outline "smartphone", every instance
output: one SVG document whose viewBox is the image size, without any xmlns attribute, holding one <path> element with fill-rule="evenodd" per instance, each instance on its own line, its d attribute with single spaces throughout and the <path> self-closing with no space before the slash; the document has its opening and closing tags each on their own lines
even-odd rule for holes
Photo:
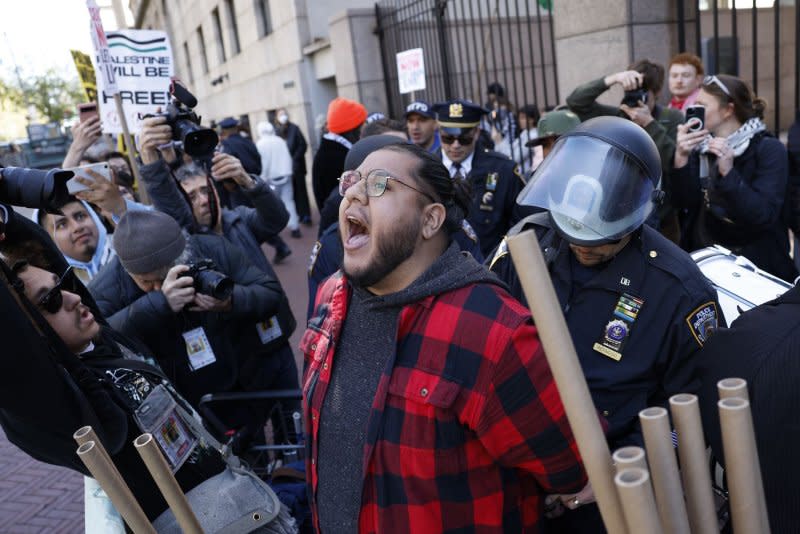
<svg viewBox="0 0 800 534">
<path fill-rule="evenodd" d="M 84 123 L 90 118 L 99 116 L 97 105 L 94 101 L 90 103 L 86 103 L 78 104 L 77 109 L 78 110 L 79 122 Z"/>
<path fill-rule="evenodd" d="M 91 189 L 78 181 L 74 178 L 79 176 L 91 181 L 95 181 L 95 178 L 88 173 L 87 170 L 91 170 L 101 175 L 108 180 L 111 181 L 109 165 L 107 162 L 101 162 L 83 166 L 66 169 L 72 171 L 75 175 L 67 181 L 67 189 L 70 194 L 74 194 L 80 191 Z"/>
<path fill-rule="evenodd" d="M 691 132 L 696 132 L 704 129 L 705 117 L 705 106 L 700 105 L 687 106 L 685 116 L 686 118 L 685 123 L 689 126 L 688 130 Z"/>
</svg>

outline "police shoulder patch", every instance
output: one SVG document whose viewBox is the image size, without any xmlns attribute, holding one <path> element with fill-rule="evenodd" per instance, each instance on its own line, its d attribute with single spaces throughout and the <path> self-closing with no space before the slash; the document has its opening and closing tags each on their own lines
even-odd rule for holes
<svg viewBox="0 0 800 534">
<path fill-rule="evenodd" d="M 703 347 L 706 341 L 718 327 L 718 317 L 717 306 L 715 302 L 710 301 L 701 305 L 691 312 L 686 318 L 686 322 L 692 335 L 699 345 Z"/>
<path fill-rule="evenodd" d="M 310 278 L 313 274 L 313 270 L 314 268 L 320 252 L 322 248 L 322 245 L 320 241 L 316 241 L 314 245 L 310 254 L 307 273 Z"/>
</svg>

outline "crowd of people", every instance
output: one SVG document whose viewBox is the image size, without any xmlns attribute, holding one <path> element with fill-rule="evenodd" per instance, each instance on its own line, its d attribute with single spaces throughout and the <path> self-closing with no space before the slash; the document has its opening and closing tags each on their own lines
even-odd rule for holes
<svg viewBox="0 0 800 534">
<path fill-rule="evenodd" d="M 180 454 L 164 449 L 183 490 L 189 491 L 230 468 L 230 457 L 264 441 L 268 423 L 281 442 L 305 441 L 308 529 L 321 532 L 438 532 L 450 531 L 604 533 L 603 523 L 509 251 L 507 238 L 534 229 L 610 449 L 644 444 L 637 414 L 648 406 L 666 406 L 672 394 L 706 392 L 730 373 L 749 378 L 754 412 L 774 414 L 759 434 L 762 466 L 773 532 L 795 532 L 797 518 L 772 502 L 794 503 L 800 495 L 784 481 L 769 443 L 780 427 L 779 406 L 793 406 L 791 351 L 797 336 L 790 327 L 797 289 L 727 327 L 716 292 L 688 253 L 716 243 L 791 284 L 799 273 L 790 251 L 800 218 L 800 122 L 792 127 L 788 150 L 763 122 L 766 103 L 735 75 L 705 75 L 700 58 L 682 52 L 665 67 L 646 59 L 575 88 L 562 106 L 544 111 L 533 102 L 515 107 L 502 84 L 490 83 L 484 105 L 460 97 L 443 102 L 412 101 L 396 119 L 341 96 L 331 101 L 311 164 L 310 195 L 306 181 L 308 141 L 283 107 L 257 126 L 255 142 L 236 118 L 219 121 L 219 145 L 207 159 L 193 158 L 173 142 L 173 129 L 164 115 L 144 118 L 137 140 L 138 155 L 106 152 L 110 175 L 74 179 L 84 187 L 55 206 L 43 201 L 29 221 L 1 206 L 2 304 L 17 310 L 2 332 L 16 332 L 11 350 L 33 350 L 24 364 L 4 358 L 0 421 L 10 440 L 35 458 L 82 471 L 70 438 L 74 429 L 92 423 L 151 521 L 165 513 L 166 505 L 142 470 L 129 442 L 142 431 L 164 430 L 142 424 L 141 406 L 161 394 L 178 414 L 178 436 L 192 445 Z M 299 348 L 289 343 L 298 321 L 273 267 L 294 252 L 280 233 L 299 238 L 313 226 L 313 203 L 319 211 L 317 240 L 309 255 L 307 324 Z M 221 452 L 215 445 L 231 438 L 186 420 L 203 420 L 195 411 L 204 394 L 264 392 L 302 389 L 303 399 L 277 414 L 264 402 L 225 407 L 217 414 L 235 436 Z M 97 117 L 77 124 L 64 168 L 92 162 L 86 150 L 103 135 Z M 711 446 L 723 461 L 712 409 L 704 408 Z M 626 95 L 617 107 L 598 103 L 600 96 L 618 85 Z M 40 377 L 42 392 L 21 391 L 33 373 Z M 293 425 L 294 413 L 303 413 L 302 433 Z M 295 360 L 296 349 L 304 359 L 302 377 Z M 265 243 L 276 250 L 271 260 L 263 253 Z M 770 394 L 779 385 L 784 404 Z"/>
</svg>

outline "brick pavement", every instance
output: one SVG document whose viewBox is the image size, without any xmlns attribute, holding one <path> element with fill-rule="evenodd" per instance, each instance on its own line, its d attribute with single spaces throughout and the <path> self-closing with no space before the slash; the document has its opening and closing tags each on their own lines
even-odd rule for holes
<svg viewBox="0 0 800 534">
<path fill-rule="evenodd" d="M 74 533 L 82 533 L 84 528 L 83 507 L 83 479 L 80 474 L 64 468 L 53 466 L 36 461 L 8 441 L 4 433 L 0 429 L 0 534 Z"/>
<path fill-rule="evenodd" d="M 7 441 L 4 433 L 0 429 L 0 534 L 82 533 L 84 525 L 83 500 L 83 481 L 81 475 L 70 470 L 38 462 Z M 317 228 L 302 226 L 302 239 L 292 239 L 286 231 L 283 237 L 293 251 L 292 255 L 275 268 L 288 297 L 298 323 L 297 329 L 291 342 L 297 356 L 298 368 L 302 370 L 302 359 L 296 349 L 304 329 L 307 301 L 307 287 L 306 272 L 309 253 L 316 239 Z M 265 246 L 264 249 L 271 261 L 275 250 Z"/>
</svg>

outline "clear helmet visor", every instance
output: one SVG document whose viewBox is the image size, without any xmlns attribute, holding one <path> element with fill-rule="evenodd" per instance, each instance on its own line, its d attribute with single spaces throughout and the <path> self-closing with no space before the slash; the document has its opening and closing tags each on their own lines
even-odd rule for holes
<svg viewBox="0 0 800 534">
<path fill-rule="evenodd" d="M 652 180 L 638 162 L 619 149 L 601 140 L 586 136 L 567 136 L 560 139 L 517 198 L 518 204 L 542 208 L 549 211 L 557 229 L 569 242 L 587 246 L 598 245 L 618 240 L 641 226 L 653 210 L 654 185 Z"/>
</svg>

